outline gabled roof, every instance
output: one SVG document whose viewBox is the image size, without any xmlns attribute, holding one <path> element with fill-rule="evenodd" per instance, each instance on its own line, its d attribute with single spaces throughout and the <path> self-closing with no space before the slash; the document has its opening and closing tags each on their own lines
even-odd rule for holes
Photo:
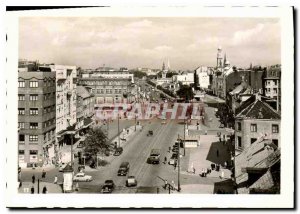
<svg viewBox="0 0 300 214">
<path fill-rule="evenodd" d="M 92 96 L 89 92 L 86 87 L 82 86 L 77 86 L 77 92 L 78 96 L 82 97 L 84 99 Z"/>
<path fill-rule="evenodd" d="M 236 116 L 237 118 L 252 119 L 281 119 L 281 117 L 272 107 L 258 99 L 256 99 L 253 103 L 253 98 L 251 97 L 246 101 L 239 107 L 238 112 Z M 247 107 L 246 103 L 247 105 L 250 101 L 251 104 L 250 103 Z M 248 100 L 249 100 L 249 102 L 247 102 Z"/>
</svg>

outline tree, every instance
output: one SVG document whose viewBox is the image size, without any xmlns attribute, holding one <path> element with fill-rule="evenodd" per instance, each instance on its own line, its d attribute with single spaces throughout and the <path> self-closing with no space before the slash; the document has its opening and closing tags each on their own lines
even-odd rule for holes
<svg viewBox="0 0 300 214">
<path fill-rule="evenodd" d="M 139 71 L 135 71 L 133 72 L 134 76 L 134 77 L 142 79 L 140 78 L 142 78 L 147 75 L 146 74 L 146 73 Z"/>
<path fill-rule="evenodd" d="M 87 136 L 84 142 L 85 146 L 85 152 L 91 153 L 93 156 L 97 156 L 98 153 L 104 154 L 107 149 L 108 149 L 110 145 L 108 141 L 107 135 L 103 132 L 101 128 L 97 127 L 98 128 L 91 129 L 87 134 Z"/>
<path fill-rule="evenodd" d="M 177 95 L 182 98 L 186 100 L 190 100 L 194 98 L 194 94 L 192 89 L 193 88 L 187 85 L 181 85 L 179 90 L 177 91 Z"/>
</svg>

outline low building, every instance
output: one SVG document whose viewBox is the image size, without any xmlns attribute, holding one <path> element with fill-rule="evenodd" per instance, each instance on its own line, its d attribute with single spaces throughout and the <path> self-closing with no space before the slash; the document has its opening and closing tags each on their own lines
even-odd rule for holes
<svg viewBox="0 0 300 214">
<path fill-rule="evenodd" d="M 235 145 L 236 155 L 242 152 L 263 136 L 268 137 L 276 146 L 280 148 L 280 128 L 281 116 L 270 106 L 266 102 L 261 101 L 260 96 L 256 94 L 244 102 L 240 107 L 236 109 L 235 124 Z"/>
<path fill-rule="evenodd" d="M 234 177 L 236 185 L 236 189 L 238 194 L 264 194 L 269 193 L 276 194 L 280 194 L 280 149 L 276 148 L 278 147 L 272 143 L 272 140 L 268 139 L 263 136 L 257 140 L 241 153 L 235 157 L 234 161 L 235 163 Z"/>
<path fill-rule="evenodd" d="M 48 147 L 55 144 L 55 135 L 56 119 L 55 115 L 56 103 L 56 95 L 55 72 L 51 72 L 51 69 L 31 70 L 34 68 L 30 66 L 30 70 L 23 64 L 23 68 L 27 68 L 18 73 L 18 130 L 19 140 L 18 144 L 19 154 L 19 167 L 26 167 L 33 164 L 41 165 L 50 163 Z"/>
<path fill-rule="evenodd" d="M 183 85 L 190 85 L 195 83 L 194 78 L 194 72 L 189 72 L 185 71 L 177 75 L 172 76 L 173 82 L 180 83 Z"/>
</svg>

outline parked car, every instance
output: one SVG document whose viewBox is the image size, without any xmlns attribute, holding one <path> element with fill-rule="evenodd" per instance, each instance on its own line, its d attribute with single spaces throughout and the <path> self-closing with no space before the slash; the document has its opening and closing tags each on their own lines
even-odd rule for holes
<svg viewBox="0 0 300 214">
<path fill-rule="evenodd" d="M 126 176 L 128 172 L 130 167 L 129 162 L 122 162 L 119 168 L 118 172 L 118 176 L 124 176 L 122 175 Z"/>
<path fill-rule="evenodd" d="M 152 136 L 153 135 L 153 131 L 151 130 L 149 130 L 147 136 Z"/>
<path fill-rule="evenodd" d="M 172 158 L 178 159 L 178 153 L 173 153 L 171 157 Z"/>
<path fill-rule="evenodd" d="M 128 176 L 127 180 L 126 181 L 126 186 L 128 187 L 137 186 L 137 182 L 135 178 L 135 176 Z"/>
<path fill-rule="evenodd" d="M 174 165 L 176 163 L 177 165 L 177 158 L 176 158 L 173 156 L 172 156 L 169 161 L 169 165 Z"/>
<path fill-rule="evenodd" d="M 116 147 L 114 154 L 112 155 L 117 156 L 118 156 L 122 154 L 123 150 L 123 148 L 122 147 L 118 147 L 117 149 Z"/>
<path fill-rule="evenodd" d="M 79 173 L 78 173 L 74 176 L 73 181 L 83 181 L 88 182 L 92 181 L 92 176 L 88 175 L 84 174 L 86 173 L 81 172 Z"/>
<path fill-rule="evenodd" d="M 101 192 L 104 193 L 112 193 L 115 188 L 115 184 L 114 184 L 113 180 L 106 180 L 104 183 L 104 184 L 101 189 Z"/>
</svg>

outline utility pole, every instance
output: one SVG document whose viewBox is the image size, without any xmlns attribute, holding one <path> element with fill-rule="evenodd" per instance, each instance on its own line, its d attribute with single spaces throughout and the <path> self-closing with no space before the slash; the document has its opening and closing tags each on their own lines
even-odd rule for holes
<svg viewBox="0 0 300 214">
<path fill-rule="evenodd" d="M 37 188 L 37 192 L 39 195 L 40 191 L 40 179 L 38 179 L 38 182 L 37 185 L 38 183 Z"/>
<path fill-rule="evenodd" d="M 119 111 L 117 117 L 118 115 L 118 147 L 120 147 L 120 132 L 119 119 Z"/>
<path fill-rule="evenodd" d="M 136 130 L 137 120 L 136 122 L 137 118 L 137 115 L 135 115 L 135 132 Z"/>
<path fill-rule="evenodd" d="M 184 154 L 183 154 L 185 157 L 185 134 L 186 130 L 185 129 L 186 121 L 184 118 L 184 135 L 183 142 Z"/>
<path fill-rule="evenodd" d="M 181 189 L 180 184 L 180 143 L 178 146 L 178 191 L 179 193 Z"/>
</svg>

